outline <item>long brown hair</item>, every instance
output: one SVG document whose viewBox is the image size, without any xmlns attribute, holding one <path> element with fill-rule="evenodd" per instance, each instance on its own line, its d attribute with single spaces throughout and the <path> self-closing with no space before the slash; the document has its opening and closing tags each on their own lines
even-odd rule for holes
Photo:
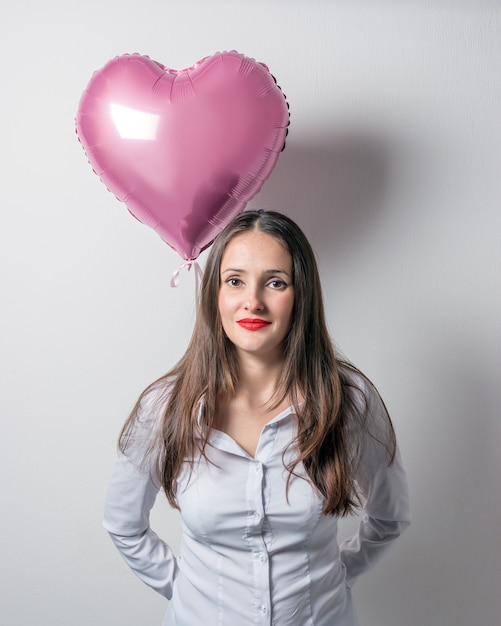
<svg viewBox="0 0 501 626">
<path fill-rule="evenodd" d="M 159 480 L 171 505 L 176 507 L 176 480 L 185 461 L 192 462 L 197 452 L 204 456 L 210 430 L 214 426 L 217 400 L 231 398 L 237 383 L 238 369 L 234 347 L 223 331 L 218 309 L 221 258 L 230 240 L 240 233 L 255 230 L 274 236 L 289 252 L 292 259 L 295 300 L 290 329 L 284 341 L 284 364 L 273 402 L 278 406 L 286 397 L 291 399 L 298 418 L 298 433 L 291 445 L 297 448 L 295 460 L 287 466 L 290 480 L 298 464 L 302 463 L 311 481 L 325 499 L 324 514 L 345 515 L 352 512 L 360 503 L 355 477 L 355 466 L 362 434 L 370 431 L 368 404 L 355 403 L 350 388 L 353 384 L 345 372 L 356 369 L 337 358 L 326 325 L 321 286 L 315 256 L 302 230 L 288 216 L 272 211 L 247 211 L 240 214 L 218 235 L 209 253 L 203 277 L 194 330 L 186 352 L 174 368 L 145 391 L 122 429 L 118 445 L 124 453 L 130 445 L 142 397 L 154 388 L 165 391 L 165 405 L 157 439 L 151 448 L 155 447 Z M 388 463 L 392 462 L 395 452 L 395 436 L 388 413 L 387 440 L 381 442 L 388 451 Z"/>
</svg>

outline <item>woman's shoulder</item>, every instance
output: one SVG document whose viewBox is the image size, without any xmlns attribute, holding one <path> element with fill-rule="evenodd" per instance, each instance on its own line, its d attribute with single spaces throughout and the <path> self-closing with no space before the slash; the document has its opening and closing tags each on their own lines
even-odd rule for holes
<svg viewBox="0 0 501 626">
<path fill-rule="evenodd" d="M 339 373 L 344 396 L 355 411 L 354 411 L 369 430 L 375 429 L 376 431 L 380 429 L 387 430 L 391 423 L 386 406 L 378 390 L 368 376 L 355 366 L 347 361 L 342 361 L 339 367 Z"/>
<path fill-rule="evenodd" d="M 122 433 L 122 443 L 125 443 L 124 448 L 141 450 L 144 452 L 153 442 L 161 429 L 162 421 L 170 394 L 172 387 L 172 380 L 165 377 L 155 381 L 151 384 L 141 393 Z"/>
<path fill-rule="evenodd" d="M 368 377 L 357 367 L 348 361 L 342 360 L 339 364 L 338 370 L 341 382 L 344 392 L 351 396 L 360 396 L 367 399 L 374 394 L 378 394 L 374 385 Z"/>
<path fill-rule="evenodd" d="M 147 387 L 141 394 L 137 403 L 137 407 L 138 413 L 146 413 L 150 414 L 157 411 L 165 408 L 171 393 L 174 382 L 173 378 L 165 376 L 156 380 Z"/>
</svg>

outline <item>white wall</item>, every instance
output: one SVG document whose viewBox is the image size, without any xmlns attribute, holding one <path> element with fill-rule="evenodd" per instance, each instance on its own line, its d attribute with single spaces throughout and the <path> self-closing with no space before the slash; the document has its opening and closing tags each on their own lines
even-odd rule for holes
<svg viewBox="0 0 501 626">
<path fill-rule="evenodd" d="M 154 625 L 161 622 L 165 602 L 130 575 L 101 528 L 102 502 L 113 462 L 116 436 L 140 389 L 175 363 L 186 345 L 193 320 L 194 280 L 184 273 L 178 290 L 169 288 L 169 278 L 181 261 L 152 231 L 135 221 L 93 175 L 74 133 L 74 118 L 81 93 L 93 72 L 117 54 L 137 51 L 174 68 L 182 68 L 215 51 L 233 48 L 268 64 L 286 93 L 292 112 L 287 150 L 253 206 L 286 211 L 304 227 L 319 255 L 332 333 L 341 349 L 377 382 L 392 413 L 409 474 L 415 524 L 375 571 L 357 584 L 355 595 L 364 626 L 494 626 L 499 623 L 501 567 L 499 461 L 500 313 L 501 103 L 501 10 L 494 0 L 307 1 L 109 0 L 26 0 L 1 4 L 0 29 L 2 59 L 0 111 L 1 259 L 1 552 L 0 623 L 10 626 Z M 153 516 L 158 531 L 177 546 L 177 518 L 162 504 Z"/>
</svg>

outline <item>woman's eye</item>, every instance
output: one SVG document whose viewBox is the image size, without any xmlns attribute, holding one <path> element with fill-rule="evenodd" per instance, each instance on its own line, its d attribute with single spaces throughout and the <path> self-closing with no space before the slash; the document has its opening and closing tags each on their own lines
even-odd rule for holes
<svg viewBox="0 0 501 626">
<path fill-rule="evenodd" d="M 226 283 L 230 286 L 235 287 L 240 286 L 241 282 L 242 281 L 238 278 L 236 278 L 232 277 L 232 278 L 227 279 Z"/>
<path fill-rule="evenodd" d="M 286 283 L 282 280 L 277 279 L 269 282 L 268 285 L 274 289 L 284 289 L 287 287 L 287 283 Z"/>
</svg>

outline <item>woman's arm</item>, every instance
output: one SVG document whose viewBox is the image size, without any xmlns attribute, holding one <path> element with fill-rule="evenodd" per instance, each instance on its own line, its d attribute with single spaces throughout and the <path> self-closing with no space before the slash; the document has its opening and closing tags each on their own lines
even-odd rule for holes
<svg viewBox="0 0 501 626">
<path fill-rule="evenodd" d="M 172 596 L 173 583 L 177 573 L 177 562 L 172 550 L 161 540 L 149 526 L 149 516 L 159 490 L 147 472 L 140 469 L 124 455 L 120 454 L 115 467 L 109 487 L 105 503 L 104 526 L 121 555 L 129 566 L 140 579 L 168 599 Z"/>
<path fill-rule="evenodd" d="M 160 388 L 152 387 L 142 395 L 128 427 L 126 440 L 115 466 L 106 497 L 103 524 L 121 555 L 129 566 L 139 578 L 168 599 L 172 597 L 172 586 L 177 573 L 177 561 L 170 547 L 161 540 L 150 527 L 150 512 L 155 502 L 159 489 L 158 483 L 152 477 L 156 454 L 155 449 L 155 441 L 164 408 L 162 400 L 165 396 Z"/>
<path fill-rule="evenodd" d="M 368 426 L 373 436 L 365 432 L 356 473 L 356 479 L 365 502 L 363 509 L 365 514 L 360 523 L 356 534 L 341 544 L 341 559 L 346 567 L 348 584 L 353 584 L 357 578 L 379 560 L 391 544 L 409 525 L 411 521 L 407 480 L 398 447 L 392 464 L 388 466 L 388 451 L 380 441 L 388 441 L 388 430 L 391 426 L 384 405 L 375 389 L 367 384 L 364 389 L 368 404 L 369 416 Z"/>
</svg>

